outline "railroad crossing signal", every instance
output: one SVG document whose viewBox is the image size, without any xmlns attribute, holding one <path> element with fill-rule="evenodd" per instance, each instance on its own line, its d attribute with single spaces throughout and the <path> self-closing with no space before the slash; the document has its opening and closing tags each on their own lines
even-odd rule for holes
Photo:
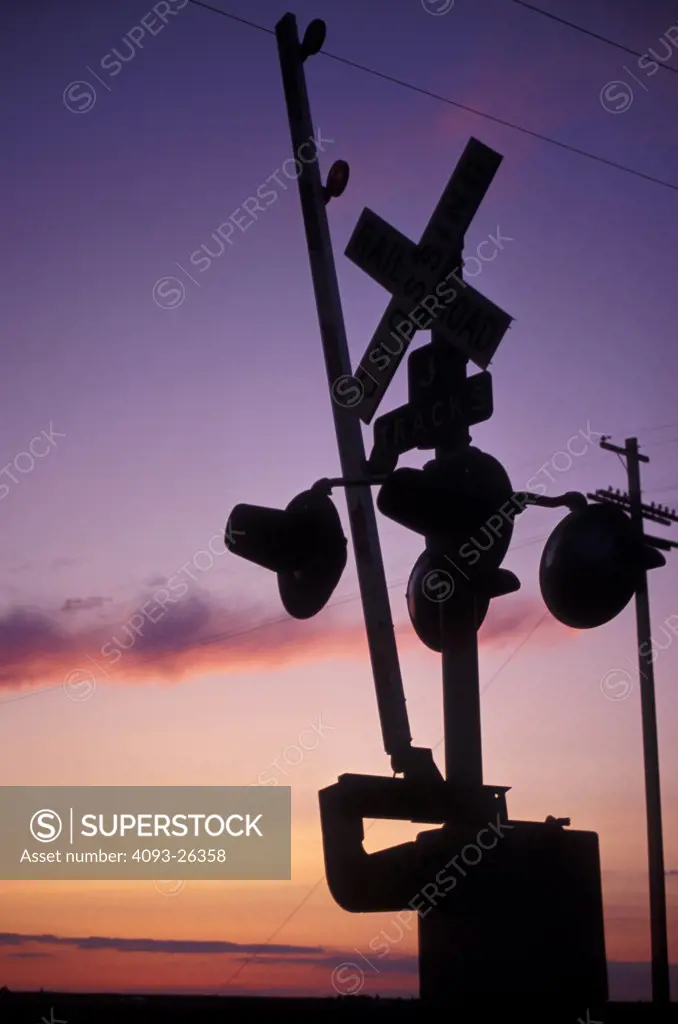
<svg viewBox="0 0 678 1024">
<path fill-rule="evenodd" d="M 502 160 L 502 156 L 473 138 L 469 142 L 442 195 L 418 245 L 368 209 L 363 211 L 345 252 L 348 257 L 393 295 L 354 375 L 363 389 L 361 400 L 353 406 L 364 423 L 369 424 L 415 331 L 431 327 L 460 352 L 483 369 L 488 365 L 513 318 L 461 279 L 458 262 L 466 232 Z"/>
</svg>

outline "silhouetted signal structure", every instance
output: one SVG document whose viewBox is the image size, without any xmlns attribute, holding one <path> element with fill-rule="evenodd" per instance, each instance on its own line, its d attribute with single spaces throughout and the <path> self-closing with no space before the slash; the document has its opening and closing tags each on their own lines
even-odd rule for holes
<svg viewBox="0 0 678 1024">
<path fill-rule="evenodd" d="M 369 424 L 416 330 L 431 329 L 485 370 L 513 318 L 461 279 L 461 254 L 465 234 L 503 158 L 497 152 L 471 138 L 440 199 L 418 245 L 367 208 L 362 212 L 345 252 L 346 256 L 393 295 L 355 373 L 362 390 L 362 399 L 352 407 L 364 423 Z M 423 308 L 426 324 L 420 324 Z"/>
<path fill-rule="evenodd" d="M 627 458 L 628 494 L 610 488 L 589 494 L 590 498 L 623 519 L 626 525 L 620 530 L 626 541 L 625 550 L 620 551 L 619 575 L 624 577 L 619 583 L 625 606 L 635 593 L 645 781 L 651 925 L 653 1002 L 664 1005 L 670 1003 L 670 988 L 660 780 L 655 692 L 647 570 L 665 565 L 666 561 L 661 552 L 678 548 L 678 542 L 644 534 L 644 519 L 666 527 L 678 522 L 676 511 L 664 506 L 643 503 L 640 476 L 640 462 L 649 463 L 649 457 L 639 453 L 637 438 L 627 438 L 623 448 L 609 443 L 609 439 L 604 437 L 600 443 L 601 448 Z M 630 534 L 635 549 L 628 558 Z"/>
<path fill-rule="evenodd" d="M 375 422 L 375 446 L 368 465 L 365 461 L 356 409 L 334 407 L 343 477 L 319 481 L 280 510 L 243 504 L 233 508 L 225 533 L 229 550 L 278 574 L 281 600 L 291 616 L 307 619 L 324 608 L 346 565 L 347 542 L 330 496 L 333 487 L 345 487 L 385 747 L 402 779 L 347 775 L 319 793 L 327 883 L 338 904 L 352 912 L 418 910 L 421 997 L 432 1004 L 492 1000 L 503 1014 L 509 1001 L 519 1010 L 536 997 L 573 1008 L 572 1019 L 608 998 L 598 837 L 595 833 L 566 830 L 569 819 L 550 815 L 545 822 L 510 821 L 506 807 L 506 788 L 483 784 L 477 632 L 491 600 L 519 589 L 519 579 L 500 565 L 509 549 L 515 517 L 531 505 L 571 509 L 548 540 L 539 570 L 543 599 L 558 619 L 589 629 L 612 619 L 622 608 L 616 559 L 620 551 L 630 556 L 627 574 L 634 587 L 641 568 L 652 564 L 646 545 L 630 535 L 623 511 L 590 504 L 576 491 L 552 499 L 514 491 L 506 471 L 496 459 L 472 445 L 468 427 L 492 415 L 491 380 L 485 368 L 511 320 L 500 310 L 482 325 L 488 300 L 481 298 L 465 326 L 434 323 L 431 342 L 409 356 L 409 404 Z M 441 776 L 428 749 L 412 747 L 388 604 L 383 603 L 378 577 L 383 569 L 371 501 L 356 499 L 377 484 L 379 511 L 422 537 L 426 548 L 415 564 L 408 587 L 408 607 L 416 632 L 427 646 L 442 652 L 446 779 Z M 406 266 L 419 302 L 445 269 L 460 267 L 464 233 L 502 157 L 472 139 L 435 212 L 418 248 L 405 239 L 379 265 L 391 274 Z M 315 163 L 304 165 L 299 185 L 329 383 L 345 372 L 347 350 L 325 210 L 326 201 L 345 187 L 348 170 L 336 165 L 324 187 Z M 302 62 L 323 45 L 325 25 L 314 21 L 299 44 L 294 16 L 286 15 L 276 28 L 293 144 L 306 142 L 312 130 Z M 441 830 L 422 832 L 414 842 L 369 854 L 363 848 L 365 816 L 443 824 Z M 368 422 L 398 366 L 395 355 L 358 413 Z M 435 452 L 423 469 L 396 468 L 399 454 L 414 447 Z M 470 866 L 459 885 L 445 873 L 461 858 Z M 355 241 L 360 259 L 371 266 L 376 250 Z M 434 889 L 437 897 L 414 906 L 417 896 Z M 394 229 L 380 222 L 381 239 L 393 239 Z M 469 357 L 484 371 L 467 378 Z M 366 210 L 362 230 L 379 219 Z M 493 832 L 498 841 L 485 845 L 479 837 Z M 472 847 L 480 857 L 469 862 L 463 852 Z M 391 306 L 408 317 L 407 309 L 394 299 Z"/>
</svg>

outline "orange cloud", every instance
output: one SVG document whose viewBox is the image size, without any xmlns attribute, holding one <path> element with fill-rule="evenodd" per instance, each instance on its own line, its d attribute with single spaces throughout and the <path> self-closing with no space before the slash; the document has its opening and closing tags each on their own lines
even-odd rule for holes
<svg viewBox="0 0 678 1024">
<path fill-rule="evenodd" d="M 0 617 L 0 689 L 32 688 L 63 684 L 75 688 L 87 685 L 88 681 L 121 683 L 176 682 L 213 673 L 223 674 L 272 669 L 302 662 L 368 657 L 364 625 L 361 621 L 340 621 L 331 607 L 316 619 L 300 621 L 284 616 L 267 620 L 258 609 L 236 609 L 226 606 L 204 591 L 196 591 L 168 606 L 147 599 L 124 617 L 104 624 L 100 620 L 74 625 L 74 618 L 63 605 L 59 613 L 15 607 Z M 482 645 L 497 644 L 519 636 L 541 607 L 535 599 L 505 598 L 492 606 L 478 637 Z M 400 650 L 422 648 L 409 622 L 395 625 Z M 550 644 L 570 632 L 549 617 L 539 636 Z"/>
</svg>

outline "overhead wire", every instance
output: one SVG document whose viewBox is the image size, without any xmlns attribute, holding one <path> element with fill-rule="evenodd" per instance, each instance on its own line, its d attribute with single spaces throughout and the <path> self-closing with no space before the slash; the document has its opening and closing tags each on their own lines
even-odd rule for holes
<svg viewBox="0 0 678 1024">
<path fill-rule="evenodd" d="M 205 647 L 286 623 L 290 618 L 286 615 L 275 618 L 268 619 L 249 627 L 240 630 L 215 633 L 194 642 L 194 647 Z M 41 694 L 52 692 L 63 688 L 64 682 L 49 686 L 30 689 L 0 700 L 0 705 L 11 703 Z M 154 664 L 162 659 L 181 652 L 183 645 L 177 645 L 148 655 L 146 659 L 137 657 L 136 665 L 143 668 L 145 664 Z M 332 608 L 351 603 L 360 599 L 360 591 L 355 591 L 349 594 L 329 602 L 327 608 Z M 528 539 L 510 548 L 509 554 L 547 539 L 542 536 Z M 642 433 L 650 433 L 665 429 L 678 427 L 678 422 L 642 427 Z M 659 488 L 646 488 L 645 491 L 657 494 L 676 490 L 676 486 Z M 398 579 L 386 587 L 389 591 L 404 585 L 410 576 Z M 654 447 L 670 443 L 678 443 L 678 438 L 651 442 Z M 618 455 L 620 463 L 626 469 L 623 459 Z"/>
<path fill-rule="evenodd" d="M 513 0 L 513 2 L 526 9 L 539 14 L 546 18 L 554 21 L 604 43 L 610 46 L 633 56 L 640 58 L 647 56 L 647 53 L 642 54 L 601 34 L 597 33 L 578 24 L 567 20 L 532 4 L 525 2 L 525 0 Z M 671 73 L 678 74 L 678 69 L 664 64 L 658 60 L 659 67 Z"/>
<path fill-rule="evenodd" d="M 270 628 L 288 623 L 290 619 L 288 614 L 274 618 L 267 619 L 254 625 L 238 630 L 216 632 L 192 642 L 192 649 L 208 647 Z M 182 644 L 178 644 L 156 652 L 151 652 L 146 656 L 137 657 L 134 667 L 143 669 L 147 665 L 153 665 L 165 658 L 181 653 L 186 647 Z M 33 689 L 0 700 L 0 705 L 9 703 L 29 697 L 54 691 L 63 688 L 64 682 L 55 685 Z M 360 591 L 355 591 L 349 594 L 331 601 L 325 607 L 329 609 L 352 603 L 361 598 Z M 517 544 L 511 549 L 511 553 L 545 540 L 545 537 L 535 537 Z M 407 583 L 409 576 L 387 584 L 387 590 L 391 591 Z M 112 678 L 101 665 L 97 667 L 110 679 Z M 91 672 L 92 679 L 96 679 L 96 673 Z M 85 654 L 84 658 L 90 657 Z"/>
<path fill-rule="evenodd" d="M 545 142 L 562 149 L 677 192 L 678 184 L 664 180 L 566 143 L 513 122 L 460 102 L 395 76 L 390 75 L 363 64 L 323 49 L 318 54 L 358 70 L 430 98 Z M 202 0 L 189 0 L 193 4 L 267 34 L 275 35 L 274 30 L 235 15 L 206 3 Z"/>
</svg>

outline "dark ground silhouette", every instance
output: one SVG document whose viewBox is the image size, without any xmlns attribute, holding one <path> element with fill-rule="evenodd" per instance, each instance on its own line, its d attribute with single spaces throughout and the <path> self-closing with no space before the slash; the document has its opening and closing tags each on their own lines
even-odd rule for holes
<svg viewBox="0 0 678 1024">
<path fill-rule="evenodd" d="M 454 1010 L 440 1010 L 420 1004 L 417 1000 L 372 998 L 360 996 L 316 999 L 228 997 L 95 995 L 56 993 L 9 993 L 0 991 L 0 1019 L 3 1024 L 73 1024 L 171 1024 L 187 1022 L 204 1023 L 259 1019 L 277 1019 L 282 1015 L 302 1020 L 346 1019 L 357 1012 L 368 1019 L 393 1020 L 445 1020 L 447 1024 L 466 1022 L 481 1024 L 512 1019 L 557 1024 L 577 1024 L 577 1015 L 527 999 L 520 1007 L 498 1007 L 492 1010 L 470 1005 Z M 609 1003 L 602 1007 L 590 1007 L 588 1017 L 585 1007 L 580 1014 L 581 1024 L 644 1024 L 648 1022 L 668 1024 L 678 1023 L 678 1002 L 663 1010 L 656 1010 L 648 1003 Z"/>
</svg>

